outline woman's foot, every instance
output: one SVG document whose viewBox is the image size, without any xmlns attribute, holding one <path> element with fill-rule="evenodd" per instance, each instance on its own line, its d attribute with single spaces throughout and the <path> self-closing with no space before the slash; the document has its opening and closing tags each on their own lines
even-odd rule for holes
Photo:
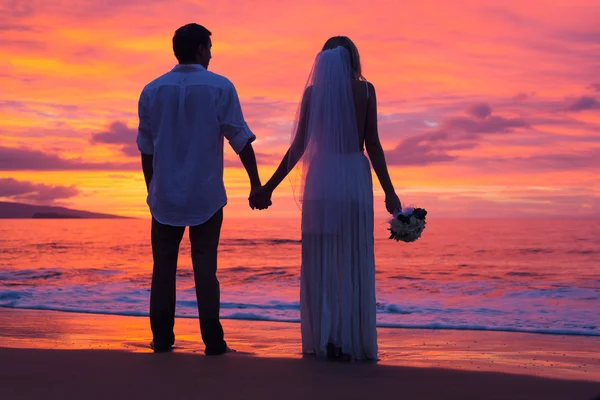
<svg viewBox="0 0 600 400">
<path fill-rule="evenodd" d="M 329 343 L 326 348 L 327 350 L 327 359 L 330 360 L 345 362 L 351 362 L 355 361 L 354 355 L 343 353 L 341 348 L 331 343 Z"/>
<path fill-rule="evenodd" d="M 355 359 L 353 355 L 340 352 L 337 358 L 339 361 L 344 362 L 354 362 L 355 360 Z"/>
<path fill-rule="evenodd" d="M 340 349 L 335 346 L 334 344 L 330 343 L 329 343 L 326 348 L 327 350 L 327 359 L 332 360 L 338 359 L 337 358 L 339 354 L 340 350 Z"/>
</svg>

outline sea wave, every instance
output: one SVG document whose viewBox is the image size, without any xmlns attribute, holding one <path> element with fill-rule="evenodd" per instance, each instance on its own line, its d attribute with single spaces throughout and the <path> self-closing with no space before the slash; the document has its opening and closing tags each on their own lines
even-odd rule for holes
<svg viewBox="0 0 600 400">
<path fill-rule="evenodd" d="M 0 271 L 0 281 L 23 281 L 45 279 L 59 278 L 63 273 L 61 270 L 55 269 L 37 269 L 39 270 L 25 269 L 27 270 L 5 271 Z"/>
<path fill-rule="evenodd" d="M 379 322 L 377 324 L 377 328 L 401 329 L 444 330 L 475 331 L 506 332 L 570 336 L 583 336 L 600 337 L 600 331 L 592 329 L 597 327 L 590 327 L 590 329 L 574 329 L 530 328 L 503 326 L 488 326 L 468 324 L 448 324 L 435 322 L 419 324 L 410 324 Z M 12 307 L 9 305 L 0 305 L 0 308 L 11 308 L 31 310 L 40 310 L 89 314 L 140 317 L 148 317 L 149 313 L 131 310 L 114 312 L 108 312 L 100 310 L 82 309 L 71 307 L 49 307 L 44 305 L 19 307 Z M 274 317 L 257 313 L 247 312 L 237 312 L 226 315 L 222 315 L 220 319 L 229 320 L 262 321 L 286 323 L 300 323 L 300 319 L 291 317 Z M 194 319 L 198 317 L 189 315 L 177 315 L 177 318 Z"/>
<path fill-rule="evenodd" d="M 600 328 L 594 325 L 552 328 L 530 326 L 488 325 L 473 323 L 437 322 L 389 322 L 390 317 L 415 314 L 429 314 L 433 312 L 444 314 L 459 314 L 466 311 L 458 309 L 438 309 L 409 307 L 404 308 L 394 304 L 379 303 L 377 307 L 378 320 L 377 324 L 378 328 L 402 329 L 453 330 L 509 332 L 578 336 L 600 336 Z M 283 302 L 273 301 L 267 304 L 228 302 L 221 303 L 221 319 L 256 321 L 263 321 L 287 323 L 300 323 L 299 313 L 300 304 L 296 302 Z M 53 311 L 105 315 L 140 317 L 149 317 L 148 312 L 137 309 L 123 308 L 110 310 L 91 305 L 87 307 L 80 307 L 56 304 L 36 304 L 30 301 L 20 303 L 21 298 L 31 300 L 31 295 L 12 290 L 0 292 L 0 308 Z M 197 318 L 195 313 L 190 314 L 188 310 L 196 310 L 196 301 L 179 300 L 177 304 L 179 312 L 177 318 Z M 482 308 L 468 311 L 477 314 L 502 315 L 504 311 Z M 114 299 L 116 303 L 130 305 L 140 303 L 140 299 L 133 299 L 126 296 L 122 296 Z M 445 320 L 448 318 L 439 318 Z"/>
</svg>

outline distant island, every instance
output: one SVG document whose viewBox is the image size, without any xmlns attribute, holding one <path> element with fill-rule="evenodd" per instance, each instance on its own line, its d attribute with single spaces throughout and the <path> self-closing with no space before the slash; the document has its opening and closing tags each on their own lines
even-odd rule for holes
<svg viewBox="0 0 600 400">
<path fill-rule="evenodd" d="M 10 202 L 0 202 L 0 219 L 121 219 L 130 218 L 115 215 L 89 212 L 87 211 L 75 210 L 63 207 L 34 205 L 29 204 Z"/>
</svg>

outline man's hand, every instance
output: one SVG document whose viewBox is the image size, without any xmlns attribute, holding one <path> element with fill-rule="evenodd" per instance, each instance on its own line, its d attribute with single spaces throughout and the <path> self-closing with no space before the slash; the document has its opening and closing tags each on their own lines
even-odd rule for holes
<svg viewBox="0 0 600 400">
<path fill-rule="evenodd" d="M 252 189 L 250 193 L 249 200 L 250 207 L 253 209 L 257 209 L 262 210 L 267 208 L 272 205 L 271 196 L 272 198 L 272 191 L 268 190 L 264 186 Z"/>
</svg>

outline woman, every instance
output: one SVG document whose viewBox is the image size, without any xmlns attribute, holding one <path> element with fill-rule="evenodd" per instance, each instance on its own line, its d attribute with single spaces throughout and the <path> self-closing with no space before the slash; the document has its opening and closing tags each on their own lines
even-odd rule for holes
<svg viewBox="0 0 600 400">
<path fill-rule="evenodd" d="M 302 207 L 301 323 L 303 352 L 323 357 L 347 360 L 377 360 L 377 351 L 375 276 L 374 251 L 373 190 L 369 162 L 364 154 L 366 150 L 384 191 L 387 212 L 402 208 L 390 179 L 378 134 L 376 96 L 374 86 L 362 77 L 358 49 L 348 37 L 333 37 L 326 42 L 322 51 L 318 54 L 306 87 L 294 129 L 291 146 L 271 179 L 252 198 L 257 201 L 268 202 L 273 192 L 299 161 L 303 159 L 293 183 L 298 190 Z"/>
</svg>

